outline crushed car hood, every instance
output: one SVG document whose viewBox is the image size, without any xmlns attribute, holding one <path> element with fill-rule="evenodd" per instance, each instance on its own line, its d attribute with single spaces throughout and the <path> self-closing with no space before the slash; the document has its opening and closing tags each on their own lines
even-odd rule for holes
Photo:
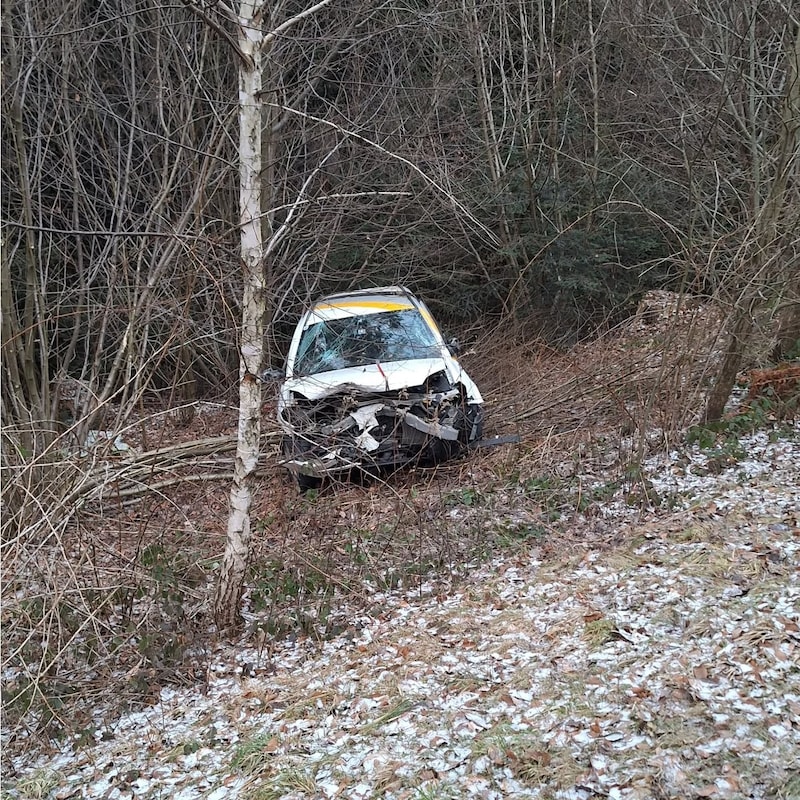
<svg viewBox="0 0 800 800">
<path fill-rule="evenodd" d="M 398 391 L 404 388 L 421 385 L 428 377 L 444 370 L 452 382 L 458 379 L 459 370 L 454 374 L 453 365 L 441 358 L 431 358 L 372 364 L 327 372 L 305 377 L 300 376 L 287 379 L 284 385 L 285 390 L 297 393 L 313 401 L 333 395 L 355 390 L 359 392 L 372 393 L 391 391 Z"/>
</svg>

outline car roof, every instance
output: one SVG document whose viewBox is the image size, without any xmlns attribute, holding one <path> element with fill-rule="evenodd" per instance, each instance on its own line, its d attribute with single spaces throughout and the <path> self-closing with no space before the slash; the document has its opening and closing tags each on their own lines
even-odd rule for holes
<svg viewBox="0 0 800 800">
<path fill-rule="evenodd" d="M 316 309 L 333 306 L 362 305 L 379 306 L 385 303 L 388 310 L 395 307 L 399 300 L 404 307 L 416 307 L 420 305 L 420 301 L 405 287 L 397 286 L 385 286 L 332 294 L 319 299 L 313 304 L 312 308 Z"/>
<path fill-rule="evenodd" d="M 394 285 L 389 286 L 359 289 L 345 292 L 333 293 L 322 298 L 317 302 L 326 302 L 333 299 L 362 298 L 369 296 L 407 296 L 413 299 L 414 295 L 410 290 L 402 286 Z"/>
</svg>

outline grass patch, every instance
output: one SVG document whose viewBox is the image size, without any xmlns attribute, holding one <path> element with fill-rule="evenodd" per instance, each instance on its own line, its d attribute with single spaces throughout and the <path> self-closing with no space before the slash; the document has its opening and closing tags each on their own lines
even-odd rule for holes
<svg viewBox="0 0 800 800">
<path fill-rule="evenodd" d="M 584 621 L 584 636 L 589 646 L 595 649 L 601 647 L 612 640 L 617 626 L 612 620 L 602 616 L 597 618 L 588 619 Z"/>
<path fill-rule="evenodd" d="M 764 796 L 775 800 L 797 800 L 800 796 L 800 769 L 791 769 L 783 775 L 777 777 L 773 775 Z"/>
<path fill-rule="evenodd" d="M 271 733 L 264 733 L 256 736 L 252 739 L 237 746 L 231 761 L 231 766 L 238 771 L 250 775 L 258 774 L 269 768 L 275 753 L 280 749 L 280 740 Z"/>
<path fill-rule="evenodd" d="M 447 682 L 446 686 L 447 692 L 454 693 L 476 692 L 487 686 L 487 679 L 468 675 L 458 675 Z"/>
<path fill-rule="evenodd" d="M 374 732 L 383 726 L 397 719 L 420 705 L 418 701 L 413 701 L 407 698 L 403 698 L 374 720 L 364 725 L 361 729 L 361 734 L 366 734 Z"/>
<path fill-rule="evenodd" d="M 482 494 L 474 487 L 465 487 L 449 493 L 444 496 L 444 507 L 454 507 L 461 506 L 472 507 L 477 505 L 482 502 Z"/>
<path fill-rule="evenodd" d="M 461 795 L 458 789 L 450 784 L 438 782 L 433 782 L 416 788 L 413 795 L 411 796 L 412 800 L 459 800 Z"/>
<path fill-rule="evenodd" d="M 44 800 L 50 797 L 51 793 L 60 785 L 64 778 L 61 773 L 50 769 L 43 768 L 35 771 L 34 773 L 20 780 L 15 787 L 17 793 L 21 800 Z M 12 797 L 4 792 L 3 797 Z"/>
<path fill-rule="evenodd" d="M 673 715 L 661 714 L 642 724 L 642 732 L 653 738 L 661 749 L 677 751 L 686 747 L 694 747 L 713 737 L 714 733 L 713 728 L 704 731 L 699 723 L 706 709 L 702 704 L 695 707 L 687 707 L 682 715 Z"/>
<path fill-rule="evenodd" d="M 244 794 L 245 800 L 280 800 L 288 794 L 299 791 L 309 797 L 319 796 L 316 781 L 313 775 L 306 770 L 298 767 L 290 767 L 281 770 L 263 782 L 248 788 Z"/>
<path fill-rule="evenodd" d="M 731 568 L 731 561 L 728 554 L 709 548 L 703 548 L 684 554 L 679 570 L 684 574 L 695 578 L 718 579 L 723 578 Z"/>
<path fill-rule="evenodd" d="M 509 521 L 498 523 L 494 529 L 494 538 L 497 545 L 503 549 L 512 547 L 522 542 L 542 542 L 548 537 L 549 531 L 546 525 L 534 523 Z"/>
<path fill-rule="evenodd" d="M 285 706 L 281 715 L 283 721 L 292 721 L 317 715 L 330 713 L 341 699 L 339 695 L 333 688 L 324 688 L 309 692 L 300 691 L 293 694 Z"/>
<path fill-rule="evenodd" d="M 203 747 L 203 743 L 196 739 L 191 739 L 184 742 L 180 742 L 167 752 L 165 754 L 163 759 L 167 762 L 173 762 L 180 757 L 193 754 Z"/>
<path fill-rule="evenodd" d="M 475 740 L 473 747 L 473 758 L 487 757 L 495 767 L 505 767 L 521 782 L 530 787 L 550 786 L 556 789 L 562 789 L 574 786 L 578 778 L 586 770 L 576 760 L 569 748 L 554 745 L 546 742 L 532 730 L 521 731 L 512 729 L 506 724 L 500 724 Z"/>
</svg>

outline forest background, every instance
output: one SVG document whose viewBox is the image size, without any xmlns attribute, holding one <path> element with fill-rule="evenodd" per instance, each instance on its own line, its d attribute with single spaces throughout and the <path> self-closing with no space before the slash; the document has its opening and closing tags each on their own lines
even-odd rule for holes
<svg viewBox="0 0 800 800">
<path fill-rule="evenodd" d="M 479 339 L 488 330 L 505 342 L 537 341 L 561 350 L 612 328 L 634 313 L 644 291 L 664 288 L 719 308 L 722 355 L 709 377 L 703 418 L 719 418 L 752 337 L 765 336 L 772 362 L 797 355 L 800 309 L 800 24 L 794 4 L 780 0 L 566 0 L 278 3 L 230 8 L 223 2 L 16 0 L 4 6 L 2 110 L 2 296 L 3 548 L 24 584 L 43 547 L 64 537 L 86 497 L 87 471 L 64 463 L 64 441 L 84 442 L 90 430 L 117 428 L 142 409 L 181 407 L 230 393 L 241 377 L 249 282 L 263 304 L 261 366 L 279 366 L 293 324 L 304 304 L 325 291 L 400 283 L 423 296 L 446 327 Z M 33 631 L 60 631 L 36 656 L 36 679 L 11 692 L 19 706 L 52 708 L 53 691 L 43 678 L 116 595 L 80 583 L 61 595 L 47 577 L 39 601 L 13 607 L 5 622 L 26 632 L 4 663 L 33 663 L 26 649 Z M 242 92 L 257 101 L 258 145 L 249 155 L 239 133 Z M 259 212 L 242 221 L 242 163 L 256 164 Z M 243 258 L 242 230 L 257 224 L 258 259 Z M 247 50 L 248 32 L 258 28 L 258 60 Z"/>
</svg>

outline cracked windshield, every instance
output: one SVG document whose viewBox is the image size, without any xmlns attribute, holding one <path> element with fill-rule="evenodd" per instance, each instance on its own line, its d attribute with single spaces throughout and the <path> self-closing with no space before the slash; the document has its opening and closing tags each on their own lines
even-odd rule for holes
<svg viewBox="0 0 800 800">
<path fill-rule="evenodd" d="M 439 355 L 439 346 L 431 329 L 416 308 L 381 313 L 349 316 L 315 323 L 305 330 L 299 347 L 294 374 L 306 375 L 382 362 L 427 358 Z"/>
</svg>

